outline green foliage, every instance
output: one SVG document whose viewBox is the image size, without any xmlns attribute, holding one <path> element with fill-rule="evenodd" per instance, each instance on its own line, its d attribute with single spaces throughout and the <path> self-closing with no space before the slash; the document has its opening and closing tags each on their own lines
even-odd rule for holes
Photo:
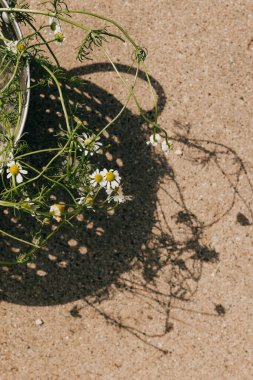
<svg viewBox="0 0 253 380">
<path fill-rule="evenodd" d="M 25 25 L 34 21 L 34 18 L 30 15 L 32 14 L 26 13 L 16 12 L 14 16 L 17 22 Z M 9 4 L 11 8 L 17 8 L 27 10 L 31 7 L 30 6 L 27 2 L 21 0 L 20 4 L 17 0 L 9 0 Z"/>
<path fill-rule="evenodd" d="M 104 42 L 108 42 L 107 36 L 108 37 L 112 37 L 120 40 L 123 42 L 125 42 L 123 38 L 107 31 L 108 27 L 103 28 L 105 29 L 95 30 L 91 30 L 86 36 L 78 49 L 77 59 L 81 62 L 82 62 L 86 59 L 91 60 L 90 55 L 93 51 L 95 47 L 100 47 L 102 46 Z"/>
<path fill-rule="evenodd" d="M 0 260 L 0 264 L 22 264 L 35 257 L 38 250 L 65 224 L 71 225 L 73 219 L 81 212 L 88 209 L 95 211 L 112 209 L 131 198 L 123 194 L 120 175 L 117 170 L 100 168 L 92 156 L 104 152 L 102 134 L 114 123 L 109 121 L 98 131 L 94 126 L 82 122 L 78 116 L 78 111 L 84 106 L 76 100 L 67 98 L 64 88 L 73 88 L 84 84 L 79 77 L 71 76 L 62 69 L 52 45 L 57 43 L 64 50 L 65 33 L 64 27 L 65 23 L 86 33 L 77 51 L 77 58 L 80 62 L 91 59 L 93 51 L 98 47 L 107 57 L 127 93 L 127 102 L 114 118 L 113 122 L 118 120 L 130 100 L 134 100 L 145 121 L 153 126 L 154 140 L 152 134 L 150 141 L 157 140 L 157 132 L 164 132 L 167 148 L 169 143 L 166 133 L 157 125 L 157 114 L 156 99 L 154 103 L 155 117 L 152 121 L 144 114 L 134 91 L 137 84 L 138 71 L 142 64 L 153 98 L 153 92 L 148 73 L 144 62 L 147 56 L 146 50 L 137 45 L 124 29 L 114 21 L 94 13 L 70 10 L 64 0 L 51 0 L 43 3 L 43 10 L 30 10 L 28 2 L 12 0 L 8 3 L 17 11 L 11 10 L 16 21 L 27 25 L 29 32 L 21 41 L 13 41 L 0 35 L 0 70 L 1 74 L 0 93 L 0 207 L 11 208 L 18 219 L 25 214 L 31 216 L 37 229 L 26 238 L 13 234 L 0 228 L 0 235 L 10 237 L 24 245 L 24 251 L 15 260 L 5 261 Z M 40 68 L 41 74 L 37 80 L 32 81 L 31 89 L 37 87 L 42 89 L 47 87 L 57 92 L 56 102 L 61 106 L 62 121 L 60 125 L 55 125 L 56 131 L 51 146 L 32 148 L 26 141 L 27 135 L 23 135 L 21 140 L 16 141 L 16 133 L 19 129 L 22 115 L 24 89 L 21 88 L 20 79 L 23 70 L 29 63 Z M 129 85 L 118 71 L 109 54 L 104 48 L 104 43 L 108 44 L 115 40 L 130 44 L 133 50 L 131 66 L 136 68 L 135 82 Z M 117 29 L 117 33 L 110 33 L 108 25 L 100 29 L 93 29 L 84 24 L 77 23 L 72 18 L 76 13 L 102 20 Z M 35 15 L 41 15 L 48 18 L 48 23 L 44 22 L 38 27 L 34 19 Z M 57 229 L 47 229 L 53 223 L 58 223 Z"/>
</svg>

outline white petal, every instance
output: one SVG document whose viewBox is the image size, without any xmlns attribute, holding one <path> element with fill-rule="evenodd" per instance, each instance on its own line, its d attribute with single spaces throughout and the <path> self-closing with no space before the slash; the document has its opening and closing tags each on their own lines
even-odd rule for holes
<svg viewBox="0 0 253 380">
<path fill-rule="evenodd" d="M 118 188 L 118 184 L 119 185 L 117 181 L 113 181 L 112 183 L 111 181 L 111 186 L 114 190 L 117 186 Z"/>
<path fill-rule="evenodd" d="M 18 184 L 22 183 L 23 182 L 23 178 L 21 174 L 19 172 L 17 176 L 16 175 L 16 180 Z"/>
<path fill-rule="evenodd" d="M 161 141 L 161 137 L 160 135 L 156 133 L 155 135 L 151 135 L 150 137 L 150 141 L 151 145 L 156 146 L 157 146 L 157 143 Z"/>
<path fill-rule="evenodd" d="M 112 194 L 113 190 L 114 189 L 107 189 L 106 191 L 108 195 Z"/>
<path fill-rule="evenodd" d="M 3 20 L 6 24 L 10 23 L 10 19 L 8 14 L 6 12 L 2 12 L 2 16 Z"/>
<path fill-rule="evenodd" d="M 169 148 L 167 144 L 166 141 L 163 141 L 162 144 L 162 149 L 165 153 L 166 152 L 170 149 Z"/>
<path fill-rule="evenodd" d="M 155 139 L 158 143 L 161 139 L 161 136 L 159 134 L 155 134 Z"/>
</svg>

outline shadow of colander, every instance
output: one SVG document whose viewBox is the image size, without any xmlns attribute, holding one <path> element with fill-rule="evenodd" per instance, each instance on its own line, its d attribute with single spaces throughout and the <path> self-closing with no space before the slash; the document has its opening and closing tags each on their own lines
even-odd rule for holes
<svg viewBox="0 0 253 380">
<path fill-rule="evenodd" d="M 118 169 L 124 180 L 124 192 L 132 196 L 133 200 L 119 207 L 114 214 L 86 212 L 78 216 L 73 228 L 67 225 L 58 233 L 38 255 L 36 261 L 26 265 L 2 269 L 0 288 L 2 299 L 9 302 L 30 305 L 52 305 L 66 303 L 89 295 L 106 294 L 109 288 L 121 274 L 129 271 L 143 259 L 141 248 L 150 238 L 155 221 L 155 213 L 159 181 L 168 170 L 167 163 L 163 156 L 153 153 L 146 143 L 150 133 L 142 118 L 134 114 L 130 109 L 126 109 L 123 115 L 102 138 L 103 145 L 108 147 L 105 155 L 99 156 L 97 164 L 101 167 Z M 116 97 L 91 81 L 90 76 L 97 73 L 107 73 L 114 69 L 107 63 L 89 65 L 71 70 L 67 75 L 80 77 L 79 84 L 73 87 L 65 83 L 64 91 L 72 103 L 79 103 L 78 117 L 96 131 L 100 129 L 119 112 L 123 105 Z M 33 150 L 53 144 L 58 126 L 64 123 L 57 92 L 51 88 L 44 87 L 33 90 L 29 117 L 27 122 L 28 142 Z M 35 228 L 33 220 L 28 217 L 22 218 L 14 217 L 8 210 L 4 210 L 5 216 L 1 222 L 3 229 L 26 236 Z M 7 259 L 22 251 L 21 246 L 6 238 L 2 238 L 0 245 L 2 259 Z M 164 107 L 166 99 L 163 89 L 155 79 L 150 79 L 158 95 L 158 103 L 159 113 Z M 117 65 L 118 70 L 123 74 L 134 75 L 134 70 L 125 65 Z M 40 75 L 38 67 L 32 69 L 32 77 L 36 78 Z M 146 80 L 145 73 L 139 72 L 139 79 Z M 151 258 L 154 260 L 154 251 Z M 147 113 L 150 116 L 152 110 Z"/>
</svg>

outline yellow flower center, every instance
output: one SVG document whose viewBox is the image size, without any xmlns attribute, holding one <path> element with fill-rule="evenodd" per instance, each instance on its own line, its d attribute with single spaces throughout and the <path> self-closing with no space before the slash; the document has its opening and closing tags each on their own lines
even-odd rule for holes
<svg viewBox="0 0 253 380">
<path fill-rule="evenodd" d="M 20 42 L 17 44 L 17 49 L 21 54 L 25 49 L 25 47 L 24 43 Z"/>
<path fill-rule="evenodd" d="M 103 176 L 99 173 L 95 175 L 94 180 L 98 183 L 99 183 L 103 180 Z"/>
<path fill-rule="evenodd" d="M 107 172 L 106 174 L 106 178 L 108 182 L 113 182 L 111 181 L 115 180 L 115 174 L 112 172 Z"/>
<path fill-rule="evenodd" d="M 88 204 L 92 204 L 93 202 L 93 198 L 88 196 L 87 198 L 86 196 L 86 201 Z"/>
<path fill-rule="evenodd" d="M 86 146 L 91 144 L 92 142 L 92 138 L 87 138 L 84 142 L 85 147 Z"/>
<path fill-rule="evenodd" d="M 12 175 L 16 175 L 14 176 L 18 175 L 20 170 L 18 165 L 16 164 L 12 165 L 9 169 L 9 171 Z"/>
<path fill-rule="evenodd" d="M 60 214 L 64 213 L 65 207 L 65 205 L 61 204 L 54 204 L 55 208 L 58 210 Z"/>
</svg>

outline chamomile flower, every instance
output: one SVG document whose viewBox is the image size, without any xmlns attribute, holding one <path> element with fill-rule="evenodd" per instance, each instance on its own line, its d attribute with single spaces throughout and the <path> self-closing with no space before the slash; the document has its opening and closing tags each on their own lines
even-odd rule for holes
<svg viewBox="0 0 253 380">
<path fill-rule="evenodd" d="M 96 186 L 105 187 L 106 183 L 103 173 L 103 171 L 101 172 L 100 173 L 99 169 L 95 169 L 97 170 L 90 176 L 91 182 L 92 187 L 98 187 Z"/>
<path fill-rule="evenodd" d="M 80 205 L 86 205 L 87 208 L 92 208 L 93 206 L 94 199 L 90 196 L 83 196 L 77 199 L 77 203 Z"/>
<path fill-rule="evenodd" d="M 147 141 L 147 145 L 157 146 L 157 144 L 161 142 L 162 138 L 159 134 L 155 133 L 156 134 L 152 134 L 149 139 L 149 141 Z"/>
<path fill-rule="evenodd" d="M 101 173 L 103 176 L 105 183 L 106 190 L 107 194 L 111 194 L 114 189 L 120 185 L 121 178 L 117 170 L 113 171 L 111 168 L 109 171 L 106 169 L 104 169 Z"/>
<path fill-rule="evenodd" d="M 60 204 L 53 204 L 50 208 L 50 212 L 52 215 L 54 219 L 55 219 L 59 222 L 61 221 L 61 217 L 63 214 L 65 210 L 65 206 L 66 205 L 58 203 Z"/>
<path fill-rule="evenodd" d="M 115 187 L 114 194 L 110 199 L 109 202 L 112 201 L 116 202 L 117 203 L 124 203 L 129 200 L 132 200 L 132 196 L 125 196 L 123 192 L 121 185 L 120 187 L 116 188 Z"/>
<path fill-rule="evenodd" d="M 21 165 L 17 162 L 16 161 L 12 161 L 7 164 L 8 167 L 7 172 L 8 173 L 7 176 L 8 180 L 10 178 L 14 178 L 18 184 L 22 183 L 23 182 L 23 178 L 22 175 L 28 174 L 28 172 L 27 170 L 23 170 Z"/>
<path fill-rule="evenodd" d="M 158 145 L 160 145 L 163 152 L 168 153 L 168 152 L 172 147 L 172 142 L 169 140 L 163 139 L 159 134 L 155 133 L 150 136 L 149 141 L 147 141 L 147 145 L 151 145 L 155 147 Z"/>
<path fill-rule="evenodd" d="M 25 49 L 25 44 L 21 41 L 8 41 L 6 42 L 5 42 L 7 50 L 15 54 L 19 53 L 23 53 Z"/>
<path fill-rule="evenodd" d="M 87 156 L 89 153 L 92 157 L 93 154 L 99 150 L 102 145 L 102 144 L 100 141 L 99 143 L 100 137 L 93 134 L 91 136 L 85 133 L 82 133 L 82 136 L 78 137 L 78 141 L 83 149 L 84 151 L 85 156 Z"/>
</svg>

